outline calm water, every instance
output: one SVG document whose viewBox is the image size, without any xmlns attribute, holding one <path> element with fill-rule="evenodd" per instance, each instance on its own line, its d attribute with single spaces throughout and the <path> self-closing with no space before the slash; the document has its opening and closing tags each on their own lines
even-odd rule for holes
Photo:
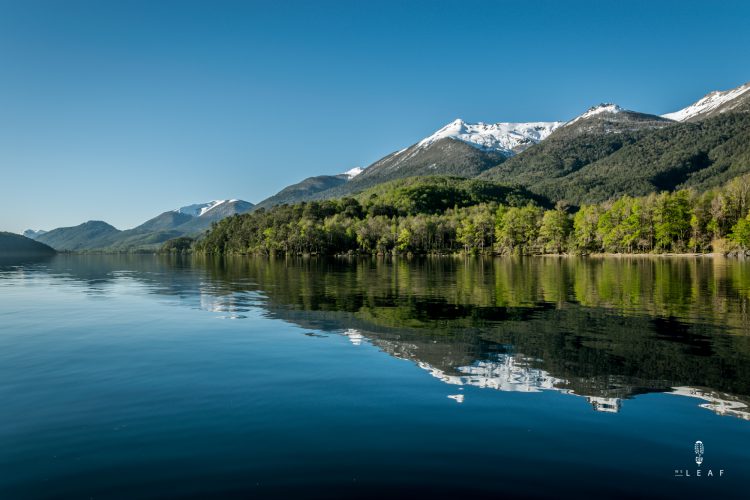
<svg viewBox="0 0 750 500">
<path fill-rule="evenodd" d="M 0 264 L 0 498 L 221 498 L 244 497 L 322 498 L 471 497 L 606 497 L 626 495 L 703 498 L 746 497 L 750 458 L 750 262 L 717 259 L 665 259 L 331 260 L 270 261 L 259 259 L 214 261 L 145 256 L 60 256 L 48 261 Z M 695 441 L 703 442 L 702 465 L 696 465 Z"/>
</svg>

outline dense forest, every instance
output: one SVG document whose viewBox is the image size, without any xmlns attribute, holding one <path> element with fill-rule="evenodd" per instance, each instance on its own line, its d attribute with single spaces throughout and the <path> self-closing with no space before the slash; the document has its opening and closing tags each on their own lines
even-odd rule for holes
<svg viewBox="0 0 750 500">
<path fill-rule="evenodd" d="M 700 191 L 717 187 L 740 175 L 747 174 L 750 169 L 750 113 L 729 113 L 695 123 L 677 123 L 654 130 L 626 131 L 614 134 L 584 134 L 573 137 L 564 136 L 565 129 L 558 130 L 547 139 L 534 147 L 481 174 L 480 178 L 501 182 L 519 183 L 536 192 L 556 200 L 564 199 L 573 204 L 598 203 L 624 195 L 641 196 L 654 192 L 692 188 Z"/>
<path fill-rule="evenodd" d="M 369 254 L 496 254 L 627 253 L 746 252 L 750 247 L 750 174 L 734 179 L 722 186 L 702 193 L 689 189 L 651 194 L 643 197 L 624 196 L 604 203 L 569 207 L 559 202 L 556 206 L 522 188 L 506 186 L 492 182 L 449 177 L 417 177 L 388 182 L 355 196 L 333 200 L 305 202 L 229 217 L 219 222 L 192 246 L 197 253 L 237 255 L 250 254 L 275 255 L 364 253 Z M 170 245 L 169 251 L 178 251 L 176 245 Z M 184 240 L 178 248 L 186 249 Z"/>
</svg>

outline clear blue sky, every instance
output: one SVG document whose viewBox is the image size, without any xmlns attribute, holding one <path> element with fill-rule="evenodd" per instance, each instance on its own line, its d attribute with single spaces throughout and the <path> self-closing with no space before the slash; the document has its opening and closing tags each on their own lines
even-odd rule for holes
<svg viewBox="0 0 750 500">
<path fill-rule="evenodd" d="M 597 103 L 610 101 L 638 111 L 662 113 L 682 108 L 711 90 L 731 88 L 750 80 L 750 6 L 749 2 L 628 1 L 552 2 L 325 2 L 49 1 L 0 1 L 0 230 L 49 229 L 95 219 L 105 220 L 124 230 L 161 212 L 187 204 L 223 198 L 238 198 L 256 202 L 305 177 L 362 166 L 420 139 L 458 116 L 468 121 L 567 120 Z"/>
</svg>

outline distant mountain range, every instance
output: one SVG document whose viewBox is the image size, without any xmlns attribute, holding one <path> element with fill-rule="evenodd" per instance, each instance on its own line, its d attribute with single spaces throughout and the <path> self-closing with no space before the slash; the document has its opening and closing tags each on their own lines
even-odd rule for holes
<svg viewBox="0 0 750 500">
<path fill-rule="evenodd" d="M 225 217 L 250 211 L 254 204 L 240 200 L 217 200 L 211 202 L 191 205 L 165 212 L 132 229 L 120 230 L 103 221 L 89 221 L 77 226 L 59 228 L 49 231 L 38 231 L 26 230 L 26 235 L 59 251 L 76 251 L 98 249 L 123 250 L 156 248 L 167 240 L 181 236 L 196 236 L 210 228 L 211 224 Z"/>
<path fill-rule="evenodd" d="M 59 250 L 154 248 L 172 237 L 201 235 L 213 222 L 228 216 L 284 204 L 354 195 L 374 186 L 397 179 L 417 176 L 446 175 L 484 179 L 521 186 L 532 193 L 554 201 L 563 200 L 573 205 L 601 201 L 624 194 L 641 195 L 656 191 L 690 187 L 704 189 L 719 185 L 736 176 L 750 172 L 750 87 L 749 83 L 731 90 L 712 92 L 686 108 L 659 116 L 625 109 L 613 103 L 596 105 L 569 121 L 514 123 L 469 123 L 457 119 L 412 145 L 389 154 L 365 168 L 355 168 L 341 174 L 312 176 L 287 187 L 256 205 L 240 200 L 223 200 L 191 205 L 163 213 L 132 229 L 121 231 L 104 222 L 90 221 L 75 227 L 53 229 L 48 232 L 27 230 L 24 235 Z"/>
<path fill-rule="evenodd" d="M 355 194 L 378 184 L 405 177 L 432 175 L 455 175 L 469 178 L 474 177 L 521 185 L 542 196 L 575 204 L 601 201 L 624 194 L 639 195 L 654 191 L 688 187 L 703 189 L 718 185 L 735 176 L 750 171 L 750 83 L 730 90 L 712 92 L 684 109 L 660 116 L 628 110 L 611 103 L 597 105 L 568 121 L 517 123 L 473 124 L 455 120 L 413 145 L 385 156 L 362 170 L 360 174 L 350 179 L 327 176 L 310 177 L 258 203 L 257 208 L 309 200 L 333 198 Z"/>
</svg>

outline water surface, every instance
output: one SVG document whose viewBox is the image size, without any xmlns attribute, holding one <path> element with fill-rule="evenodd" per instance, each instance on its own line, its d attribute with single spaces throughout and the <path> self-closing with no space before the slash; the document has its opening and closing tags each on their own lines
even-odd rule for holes
<svg viewBox="0 0 750 500">
<path fill-rule="evenodd" d="M 699 258 L 333 260 L 194 259 L 147 256 L 60 256 L 48 260 L 0 263 L 0 498 L 41 498 L 424 497 L 562 497 L 634 495 L 677 498 L 687 494 L 744 498 L 750 459 L 750 262 Z M 703 442 L 702 464 L 696 464 L 695 441 Z"/>
</svg>

